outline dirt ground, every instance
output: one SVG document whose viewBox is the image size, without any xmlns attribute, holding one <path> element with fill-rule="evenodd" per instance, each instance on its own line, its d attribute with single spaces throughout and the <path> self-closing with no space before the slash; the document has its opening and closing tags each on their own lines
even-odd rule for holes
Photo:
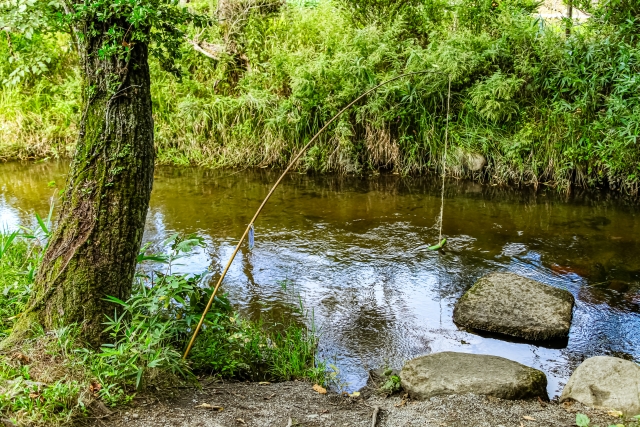
<svg viewBox="0 0 640 427">
<path fill-rule="evenodd" d="M 380 408 L 377 417 L 376 426 L 493 427 L 575 426 L 576 413 L 586 413 L 591 419 L 591 426 L 607 427 L 617 420 L 603 411 L 587 408 L 577 402 L 569 405 L 534 400 L 530 401 L 509 401 L 472 395 L 439 397 L 421 402 L 406 400 L 400 395 L 386 398 L 371 392 L 364 392 L 357 398 L 330 392 L 322 395 L 312 389 L 312 384 L 301 382 L 290 382 L 269 384 L 247 383 L 225 383 L 203 380 L 201 390 L 191 387 L 162 390 L 135 398 L 132 405 L 119 411 L 92 418 L 85 425 L 93 427 L 115 426 L 160 427 L 225 427 L 238 426 L 273 427 L 302 426 L 372 426 L 372 416 L 376 407 Z"/>
</svg>

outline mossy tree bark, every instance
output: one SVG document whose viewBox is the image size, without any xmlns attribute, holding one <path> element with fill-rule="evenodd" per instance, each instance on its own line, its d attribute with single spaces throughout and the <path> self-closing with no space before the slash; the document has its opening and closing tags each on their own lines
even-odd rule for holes
<svg viewBox="0 0 640 427">
<path fill-rule="evenodd" d="M 48 329 L 72 323 L 82 324 L 82 335 L 90 344 L 97 345 L 103 340 L 105 314 L 113 314 L 114 306 L 103 299 L 108 295 L 124 299 L 130 295 L 137 255 L 140 247 L 153 182 L 154 160 L 153 126 L 147 44 L 130 42 L 127 54 L 105 56 L 100 50 L 105 46 L 106 32 L 111 26 L 124 23 L 93 23 L 91 31 L 85 29 L 80 53 L 84 69 L 83 112 L 77 149 L 70 170 L 57 224 L 36 277 L 32 297 L 25 312 L 14 329 L 14 336 L 22 336 L 36 322 Z M 98 24 L 105 29 L 101 34 L 94 34 Z"/>
</svg>

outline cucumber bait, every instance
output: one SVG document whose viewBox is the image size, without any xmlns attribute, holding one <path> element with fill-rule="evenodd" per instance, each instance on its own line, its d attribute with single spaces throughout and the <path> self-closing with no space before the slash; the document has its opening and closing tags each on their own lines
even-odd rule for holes
<svg viewBox="0 0 640 427">
<path fill-rule="evenodd" d="M 445 238 L 437 244 L 429 247 L 428 249 L 431 250 L 438 250 L 442 248 L 443 248 L 447 241 L 447 239 Z"/>
</svg>

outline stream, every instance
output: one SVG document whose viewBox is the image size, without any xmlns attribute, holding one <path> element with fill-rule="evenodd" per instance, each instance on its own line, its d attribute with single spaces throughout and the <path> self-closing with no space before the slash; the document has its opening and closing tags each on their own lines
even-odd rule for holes
<svg viewBox="0 0 640 427">
<path fill-rule="evenodd" d="M 640 209 L 637 203 L 613 193 L 575 190 L 568 196 L 548 187 L 517 189 L 451 180 L 446 185 L 443 232 L 448 239 L 445 255 L 427 249 L 438 240 L 437 220 L 440 209 L 440 182 L 434 175 L 420 178 L 385 174 L 360 177 L 292 173 L 285 179 L 255 224 L 255 247 L 251 250 L 244 244 L 222 287 L 240 312 L 253 319 L 280 320 L 299 298 L 320 334 L 319 357 L 336 366 L 342 387 L 350 392 L 366 385 L 368 370 L 384 366 L 400 368 L 404 361 L 419 355 L 448 350 L 502 356 L 541 370 L 547 374 L 549 396 L 557 396 L 574 368 L 584 359 L 595 355 L 610 355 L 640 361 Z M 157 244 L 174 232 L 199 233 L 209 246 L 182 261 L 179 271 L 199 273 L 211 266 L 220 273 L 251 217 L 280 172 L 260 169 L 239 171 L 157 167 L 144 240 Z M 482 275 L 496 271 L 509 271 L 570 291 L 577 300 L 568 342 L 542 346 L 459 330 L 451 319 L 455 301 Z M 67 164 L 59 162 L 18 163 L 0 163 L 0 227 L 7 229 L 34 224 L 34 214 L 47 215 L 51 196 L 64 186 Z"/>
</svg>

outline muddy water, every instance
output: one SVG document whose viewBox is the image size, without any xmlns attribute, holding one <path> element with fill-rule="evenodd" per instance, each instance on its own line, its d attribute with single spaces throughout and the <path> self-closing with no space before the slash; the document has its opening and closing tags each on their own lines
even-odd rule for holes
<svg viewBox="0 0 640 427">
<path fill-rule="evenodd" d="M 291 288 L 299 292 L 321 332 L 321 356 L 338 366 L 342 383 L 351 391 L 366 383 L 367 369 L 387 365 L 400 368 L 403 361 L 418 355 L 445 350 L 500 355 L 543 370 L 548 375 L 550 395 L 557 395 L 574 367 L 587 356 L 609 354 L 640 361 L 640 210 L 637 205 L 609 194 L 589 193 L 560 196 L 553 190 L 514 190 L 453 181 L 448 184 L 445 197 L 444 234 L 450 239 L 444 255 L 426 250 L 438 240 L 435 225 L 440 206 L 439 184 L 431 178 L 411 179 L 390 175 L 360 178 L 291 174 L 276 193 L 256 224 L 256 247 L 251 251 L 244 247 L 232 267 L 223 287 L 245 316 L 279 318 L 292 297 Z M 158 242 L 172 232 L 197 232 L 206 237 L 210 248 L 184 261 L 183 271 L 200 272 L 212 264 L 219 273 L 257 206 L 277 177 L 275 173 L 261 170 L 240 172 L 158 168 L 145 235 L 147 241 Z M 452 321 L 453 303 L 479 277 L 491 271 L 511 271 L 572 292 L 578 301 L 568 342 L 539 346 L 461 331 Z M 34 211 L 46 213 L 54 182 L 63 186 L 66 166 L 54 163 L 28 164 L 0 164 L 0 222 L 9 227 L 32 221 Z"/>
</svg>

